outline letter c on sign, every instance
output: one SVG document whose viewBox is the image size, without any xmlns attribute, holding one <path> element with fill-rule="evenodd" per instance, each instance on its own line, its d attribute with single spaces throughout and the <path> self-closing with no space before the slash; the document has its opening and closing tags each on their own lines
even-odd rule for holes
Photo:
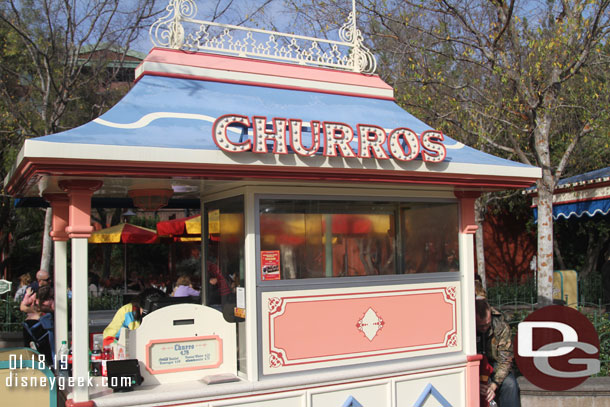
<svg viewBox="0 0 610 407">
<path fill-rule="evenodd" d="M 212 131 L 213 139 L 216 145 L 222 150 L 226 152 L 233 152 L 231 153 L 249 151 L 251 148 L 251 142 L 249 139 L 240 143 L 233 143 L 229 138 L 227 134 L 230 125 L 235 123 L 240 124 L 246 127 L 250 127 L 250 122 L 248 116 L 236 115 L 229 115 L 231 114 L 218 117 L 213 124 Z"/>
<path fill-rule="evenodd" d="M 578 342 L 578 333 L 570 326 L 561 322 L 543 321 L 525 321 L 518 324 L 518 354 L 523 357 L 555 357 L 565 355 L 574 350 L 574 346 L 568 346 L 553 348 L 555 350 L 543 350 L 544 346 L 540 349 L 535 351 L 533 349 L 533 332 L 534 328 L 543 328 L 554 329 L 558 331 L 562 334 L 562 342 Z"/>
</svg>

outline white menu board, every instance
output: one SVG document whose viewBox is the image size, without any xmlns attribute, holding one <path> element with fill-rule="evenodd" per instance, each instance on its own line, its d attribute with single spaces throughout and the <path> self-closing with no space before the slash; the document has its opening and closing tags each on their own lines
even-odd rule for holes
<svg viewBox="0 0 610 407">
<path fill-rule="evenodd" d="M 222 339 L 217 336 L 208 336 L 204 337 L 179 338 L 156 340 L 150 341 L 147 346 L 147 364 L 149 371 L 153 374 L 175 372 L 189 370 L 216 368 L 222 364 Z"/>
</svg>

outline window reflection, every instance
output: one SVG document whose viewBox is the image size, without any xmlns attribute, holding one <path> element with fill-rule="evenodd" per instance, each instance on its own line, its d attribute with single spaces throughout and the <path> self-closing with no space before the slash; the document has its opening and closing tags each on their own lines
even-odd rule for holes
<svg viewBox="0 0 610 407">
<path fill-rule="evenodd" d="M 401 209 L 402 228 L 404 237 L 403 253 L 405 273 L 428 273 L 454 271 L 459 271 L 458 246 L 458 221 L 457 204 L 419 204 L 417 205 L 409 205 Z"/>
<path fill-rule="evenodd" d="M 427 273 L 441 271 L 454 271 L 459 269 L 457 262 L 457 204 L 418 203 L 411 205 L 387 202 L 367 202 L 260 200 L 260 213 L 261 278 L 265 280 L 380 275 L 403 273 Z"/>
<path fill-rule="evenodd" d="M 237 364 L 239 372 L 246 373 L 247 369 L 247 348 L 245 344 L 245 320 L 235 316 L 236 298 L 236 288 L 244 285 L 245 274 L 244 235 L 244 201 L 242 195 L 205 204 L 205 265 L 207 273 L 207 305 L 215 308 L 222 312 L 225 319 L 230 322 L 237 322 L 237 335 L 238 347 Z"/>
</svg>

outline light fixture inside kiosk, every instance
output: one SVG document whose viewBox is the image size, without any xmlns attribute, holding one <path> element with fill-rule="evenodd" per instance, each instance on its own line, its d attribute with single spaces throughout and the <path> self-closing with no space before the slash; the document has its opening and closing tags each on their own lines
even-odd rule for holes
<svg viewBox="0 0 610 407">
<path fill-rule="evenodd" d="M 169 188 L 143 188 L 141 189 L 130 189 L 128 193 L 134 204 L 137 208 L 148 211 L 155 211 L 163 207 L 167 206 L 168 203 L 173 194 L 173 189 Z"/>
<path fill-rule="evenodd" d="M 415 273 L 459 271 L 458 246 L 458 212 L 456 203 L 410 203 L 365 201 L 353 202 L 322 200 L 271 200 L 263 199 L 260 203 L 260 238 L 261 280 L 272 280 L 333 277 L 345 277 Z"/>
</svg>

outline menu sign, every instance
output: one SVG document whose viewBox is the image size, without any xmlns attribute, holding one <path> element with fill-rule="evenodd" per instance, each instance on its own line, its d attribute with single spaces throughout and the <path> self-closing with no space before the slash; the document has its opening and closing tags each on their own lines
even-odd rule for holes
<svg viewBox="0 0 610 407">
<path fill-rule="evenodd" d="M 273 251 L 261 251 L 261 280 L 280 280 L 280 250 L 275 250 Z"/>
<path fill-rule="evenodd" d="M 147 367 L 151 374 L 175 372 L 189 370 L 216 368 L 222 364 L 222 340 L 217 336 L 207 336 L 205 337 L 179 338 L 171 339 L 153 340 L 147 346 Z"/>
</svg>

